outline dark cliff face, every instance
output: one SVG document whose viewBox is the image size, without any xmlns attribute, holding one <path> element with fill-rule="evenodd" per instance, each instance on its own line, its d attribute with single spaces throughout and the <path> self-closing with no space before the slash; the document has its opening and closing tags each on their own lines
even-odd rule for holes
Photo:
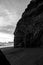
<svg viewBox="0 0 43 65">
<path fill-rule="evenodd" d="M 15 38 L 14 36 L 14 47 L 40 47 L 41 45 L 42 44 L 43 46 L 42 42 L 43 43 L 41 39 L 43 38 L 42 36 L 43 34 L 43 1 L 42 0 L 38 1 L 40 0 L 32 0 L 23 13 L 21 18 L 17 23 L 16 30 L 15 28 L 14 34 Z"/>
</svg>

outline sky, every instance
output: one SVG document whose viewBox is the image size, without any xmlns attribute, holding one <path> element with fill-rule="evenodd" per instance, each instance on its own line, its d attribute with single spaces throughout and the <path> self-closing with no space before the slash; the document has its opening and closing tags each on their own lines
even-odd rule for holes
<svg viewBox="0 0 43 65">
<path fill-rule="evenodd" d="M 14 36 L 13 34 L 16 27 L 16 25 L 19 19 L 20 19 L 22 14 L 27 6 L 29 4 L 30 0 L 0 0 L 0 41 L 1 41 L 1 38 L 3 38 L 5 41 L 7 40 L 8 42 L 7 37 L 9 39 L 9 35 L 11 35 L 10 38 L 12 38 L 13 39 Z M 5 40 L 5 38 L 7 39 Z M 2 37 L 1 36 L 2 36 Z M 3 37 L 4 37 L 4 38 Z M 11 40 L 11 39 L 10 39 Z"/>
</svg>

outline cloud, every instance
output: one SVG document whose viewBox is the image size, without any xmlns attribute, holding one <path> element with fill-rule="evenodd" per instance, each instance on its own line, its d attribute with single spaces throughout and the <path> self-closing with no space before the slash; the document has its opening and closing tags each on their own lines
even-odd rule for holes
<svg viewBox="0 0 43 65">
<path fill-rule="evenodd" d="M 14 32 L 15 28 L 13 25 L 9 25 L 1 27 L 0 28 L 0 32 L 4 32 L 12 34 Z"/>
<path fill-rule="evenodd" d="M 11 41 L 9 42 L 13 41 L 14 36 L 12 34 L 8 34 L 0 32 L 0 42 L 8 42 Z"/>
<path fill-rule="evenodd" d="M 10 11 L 4 7 L 5 6 L 0 5 L 0 31 L 4 32 L 8 32 L 12 33 L 14 30 L 16 26 L 16 24 L 18 20 L 18 16 L 16 11 Z"/>
<path fill-rule="evenodd" d="M 16 24 L 18 19 L 18 15 L 17 15 L 16 11 L 12 12 L 5 8 L 1 6 L 0 7 L 0 26 L 13 25 L 15 25 Z"/>
</svg>

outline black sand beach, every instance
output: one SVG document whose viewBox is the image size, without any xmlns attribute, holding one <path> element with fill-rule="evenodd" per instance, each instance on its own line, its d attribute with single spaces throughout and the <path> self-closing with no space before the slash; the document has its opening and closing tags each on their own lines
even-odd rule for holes
<svg viewBox="0 0 43 65">
<path fill-rule="evenodd" d="M 40 60 L 41 57 L 43 57 L 43 48 L 24 48 L 26 49 L 22 48 L 17 48 L 9 47 L 11 48 L 7 48 L 1 49 L 4 54 L 8 60 L 11 64 L 12 65 L 38 65 L 36 64 L 37 60 Z M 43 58 L 41 59 L 43 60 Z M 41 61 L 41 62 L 42 62 L 43 61 Z M 40 62 L 40 61 L 39 61 L 39 62 Z"/>
</svg>

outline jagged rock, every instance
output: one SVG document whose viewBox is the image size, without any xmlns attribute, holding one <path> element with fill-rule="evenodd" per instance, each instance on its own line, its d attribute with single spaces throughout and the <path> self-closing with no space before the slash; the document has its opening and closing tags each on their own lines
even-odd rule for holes
<svg viewBox="0 0 43 65">
<path fill-rule="evenodd" d="M 11 65 L 8 60 L 7 60 L 5 56 L 0 49 L 0 65 Z"/>
<path fill-rule="evenodd" d="M 39 46 L 40 48 L 41 43 L 43 46 L 42 42 L 43 43 L 41 39 L 43 38 L 42 35 L 43 37 L 43 32 L 42 34 L 43 30 L 43 1 L 42 0 L 38 1 L 40 0 L 32 0 L 23 13 L 21 18 L 17 23 L 16 30 L 15 28 L 14 35 L 14 45 L 15 49 L 17 47 L 38 47 Z"/>
</svg>

